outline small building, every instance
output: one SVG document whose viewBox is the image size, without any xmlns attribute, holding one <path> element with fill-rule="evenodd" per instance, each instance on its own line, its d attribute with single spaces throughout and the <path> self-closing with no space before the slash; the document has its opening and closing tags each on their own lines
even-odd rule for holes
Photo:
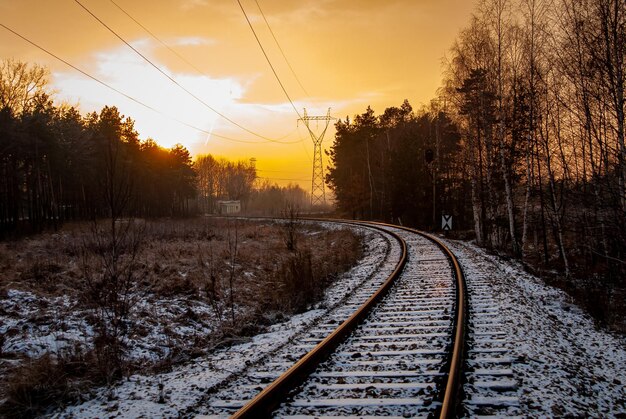
<svg viewBox="0 0 626 419">
<path fill-rule="evenodd" d="M 227 201 L 223 200 L 217 201 L 217 209 L 219 214 L 224 215 L 235 214 L 240 213 L 241 209 L 241 205 L 240 200 L 231 200 Z"/>
</svg>

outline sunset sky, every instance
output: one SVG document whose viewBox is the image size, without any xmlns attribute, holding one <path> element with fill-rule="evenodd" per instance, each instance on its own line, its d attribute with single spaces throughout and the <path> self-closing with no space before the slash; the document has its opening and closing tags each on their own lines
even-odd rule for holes
<svg viewBox="0 0 626 419">
<path fill-rule="evenodd" d="M 180 85 L 182 89 L 138 55 L 73 0 L 0 0 L 0 22 L 84 71 L 158 111 L 154 112 L 93 81 L 0 27 L 0 58 L 11 58 L 47 66 L 51 71 L 51 86 L 56 92 L 56 100 L 78 105 L 83 113 L 99 110 L 105 105 L 116 105 L 124 115 L 134 118 L 141 139 L 152 138 L 167 148 L 181 142 L 195 155 L 208 153 L 233 159 L 256 158 L 260 176 L 284 184 L 292 180 L 309 189 L 313 151 L 309 135 L 282 91 L 260 49 L 236 0 L 79 0 L 83 5 Z M 389 106 L 399 106 L 406 97 L 416 109 L 433 98 L 441 80 L 441 61 L 462 26 L 468 22 L 475 2 L 464 0 L 240 0 L 281 80 L 299 112 L 305 107 L 310 115 L 325 114 L 329 106 L 333 116 L 342 118 L 363 112 L 369 104 L 378 114 Z M 305 92 L 285 62 L 260 13 L 257 2 L 260 6 Z M 209 106 L 245 128 L 266 138 L 256 136 L 218 116 Z M 330 147 L 335 130 L 329 129 L 323 147 Z M 155 35 L 158 41 L 131 19 L 129 15 Z M 176 120 L 214 134 L 209 135 L 180 123 Z M 160 40 L 177 53 L 172 53 Z"/>
</svg>

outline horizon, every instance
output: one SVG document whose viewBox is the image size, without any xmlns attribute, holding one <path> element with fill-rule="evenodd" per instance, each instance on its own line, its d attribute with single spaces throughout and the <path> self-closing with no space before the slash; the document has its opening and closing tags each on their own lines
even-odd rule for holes
<svg viewBox="0 0 626 419">
<path fill-rule="evenodd" d="M 391 106 L 398 106 L 407 98 L 416 110 L 430 102 L 441 82 L 441 61 L 474 8 L 474 2 L 399 0 L 385 3 L 350 1 L 309 1 L 295 5 L 286 1 L 245 1 L 241 3 L 271 63 L 292 101 L 287 99 L 265 58 L 237 2 L 215 4 L 202 0 L 184 0 L 154 5 L 145 1 L 68 1 L 62 5 L 32 1 L 14 2 L 2 0 L 0 4 L 1 23 L 64 60 L 127 95 L 158 111 L 153 111 L 86 77 L 1 27 L 0 53 L 3 57 L 43 65 L 50 69 L 50 87 L 57 92 L 55 99 L 78 107 L 82 114 L 99 110 L 106 106 L 116 106 L 122 114 L 133 119 L 141 140 L 150 138 L 167 149 L 180 142 L 195 156 L 209 154 L 233 160 L 256 158 L 260 176 L 280 185 L 294 183 L 310 188 L 313 148 L 312 142 L 304 126 L 296 121 L 306 108 L 309 115 L 324 115 L 330 107 L 332 116 L 343 119 L 364 112 L 369 105 L 378 113 Z M 332 143 L 335 128 L 331 125 L 324 139 L 324 150 Z M 238 126 L 219 116 L 211 108 L 234 121 Z"/>
</svg>

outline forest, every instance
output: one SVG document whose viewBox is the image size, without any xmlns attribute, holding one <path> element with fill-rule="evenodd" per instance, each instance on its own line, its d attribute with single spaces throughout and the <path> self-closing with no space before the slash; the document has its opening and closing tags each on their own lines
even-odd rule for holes
<svg viewBox="0 0 626 419">
<path fill-rule="evenodd" d="M 55 104 L 48 90 L 48 69 L 38 66 L 5 59 L 0 66 L 0 236 L 15 232 L 38 232 L 47 227 L 57 227 L 65 221 L 109 217 L 117 218 L 131 214 L 139 216 L 168 216 L 185 214 L 187 210 L 187 199 L 195 196 L 195 177 L 189 152 L 181 144 L 166 150 L 152 140 L 140 141 L 132 119 L 121 115 L 117 108 L 105 106 L 99 113 L 93 112 L 83 117 L 75 107 Z"/>
<path fill-rule="evenodd" d="M 491 250 L 521 260 L 530 270 L 552 279 L 566 288 L 574 288 L 600 318 L 620 315 L 623 306 L 626 269 L 626 150 L 624 139 L 626 9 L 622 0 L 482 0 L 445 57 L 442 87 L 428 108 L 414 113 L 408 103 L 387 109 L 377 117 L 369 107 L 364 114 L 337 122 L 337 135 L 329 153 L 332 163 L 326 180 L 337 195 L 338 208 L 350 216 L 406 223 L 420 228 L 438 229 L 442 213 L 454 215 L 454 230 L 471 232 L 477 243 Z M 606 302 L 621 307 L 611 315 L 602 306 Z"/>
<path fill-rule="evenodd" d="M 242 209 L 246 214 L 281 216 L 289 205 L 301 211 L 307 209 L 310 204 L 310 195 L 299 186 L 295 184 L 291 184 L 281 187 L 267 179 L 262 180 L 258 178 L 254 159 L 234 161 L 209 155 L 199 155 L 194 162 L 193 167 L 197 174 L 197 184 L 198 192 L 196 204 L 196 210 L 201 213 L 215 213 L 220 212 L 216 206 L 219 200 L 241 200 Z"/>
<path fill-rule="evenodd" d="M 620 0 L 481 0 L 466 27 L 462 29 L 443 60 L 442 85 L 429 105 L 415 111 L 408 101 L 377 114 L 369 107 L 361 114 L 337 121 L 335 140 L 327 152 L 330 162 L 325 180 L 334 193 L 337 212 L 351 218 L 384 220 L 434 231 L 441 229 L 441 215 L 453 215 L 453 235 L 473 238 L 486 249 L 520 260 L 530 270 L 565 286 L 581 290 L 582 298 L 597 301 L 623 300 L 626 274 L 626 188 L 625 100 L 626 9 Z M 88 220 L 100 218 L 181 216 L 215 212 L 217 200 L 236 199 L 249 214 L 280 215 L 288 204 L 304 207 L 309 197 L 299 186 L 278 187 L 270 182 L 260 183 L 253 160 L 235 162 L 209 155 L 192 158 L 181 144 L 166 150 L 150 139 L 140 140 L 132 119 L 124 116 L 113 106 L 82 116 L 76 107 L 54 103 L 47 68 L 6 59 L 0 63 L 0 238 L 54 228 L 68 220 Z M 602 316 L 607 315 L 598 303 L 589 303 Z"/>
<path fill-rule="evenodd" d="M 460 135 L 456 126 L 445 112 L 420 112 L 416 114 L 407 100 L 399 107 L 388 107 L 381 116 L 376 116 L 370 107 L 362 114 L 355 116 L 353 122 L 348 118 L 337 122 L 335 140 L 328 153 L 332 163 L 328 170 L 327 181 L 336 196 L 338 210 L 344 212 L 351 218 L 377 219 L 415 226 L 426 229 L 435 229 L 442 211 L 454 214 L 461 225 L 469 225 L 469 212 L 463 208 L 464 198 L 469 192 L 459 171 L 462 162 L 456 158 L 460 150 Z"/>
<path fill-rule="evenodd" d="M 121 114 L 115 106 L 106 106 L 99 112 L 93 112 L 83 116 L 75 106 L 55 104 L 49 85 L 49 72 L 45 67 L 4 59 L 0 64 L 0 238 L 40 232 L 47 228 L 58 228 L 66 221 L 104 218 L 119 219 L 123 217 L 177 217 L 194 215 L 198 213 L 215 213 L 217 200 L 241 200 L 245 210 L 258 214 L 280 215 L 287 202 L 302 208 L 307 204 L 308 194 L 297 185 L 281 187 L 268 181 L 258 182 L 255 165 L 247 161 L 234 162 L 209 155 L 199 156 L 193 162 L 189 150 L 179 144 L 170 149 L 159 146 L 153 139 L 140 140 L 132 119 Z"/>
</svg>

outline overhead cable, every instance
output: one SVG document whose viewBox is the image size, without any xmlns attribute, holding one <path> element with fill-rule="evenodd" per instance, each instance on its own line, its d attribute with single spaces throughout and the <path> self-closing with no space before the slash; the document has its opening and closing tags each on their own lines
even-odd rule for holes
<svg viewBox="0 0 626 419">
<path fill-rule="evenodd" d="M 297 109 L 279 77 L 266 52 L 253 26 L 250 21 L 246 12 L 240 0 L 237 0 L 241 10 L 260 48 L 272 71 L 280 86 L 291 105 L 300 120 L 302 117 Z M 302 145 L 303 149 L 310 160 L 312 160 L 305 146 L 304 145 L 304 141 L 302 141 Z M 312 136 L 315 135 L 307 124 L 307 129 Z"/>
<path fill-rule="evenodd" d="M 289 181 L 300 182 L 309 182 L 312 180 L 310 179 L 304 179 L 284 178 L 280 178 L 268 177 L 258 176 L 256 177 L 260 179 L 271 180 Z"/>
<path fill-rule="evenodd" d="M 270 139 L 263 141 L 255 141 L 241 140 L 232 138 L 217 134 L 195 126 L 180 120 L 170 115 L 164 113 L 127 94 L 94 76 L 88 73 L 57 55 L 17 32 L 0 22 L 0 26 L 30 44 L 37 48 L 71 68 L 103 86 L 132 101 L 156 113 L 197 131 L 232 142 L 252 144 L 258 144 L 270 142 L 282 144 L 292 144 L 299 143 L 303 140 L 292 141 L 286 142 Z"/>
<path fill-rule="evenodd" d="M 273 141 L 273 140 L 249 129 L 238 123 L 209 105 L 204 101 L 175 80 L 175 79 L 165 72 L 139 51 L 109 26 L 86 7 L 78 0 L 73 0 L 97 21 L 114 35 L 144 60 L 178 87 L 210 110 L 229 122 L 243 130 L 251 134 L 269 141 Z"/>
<path fill-rule="evenodd" d="M 183 61 L 201 75 L 209 77 L 205 74 L 192 63 L 185 58 L 172 48 L 166 43 L 158 37 L 124 9 L 113 0 L 109 1 L 114 5 L 123 13 L 130 19 L 139 26 L 164 47 Z"/>
<path fill-rule="evenodd" d="M 284 59 L 291 71 L 293 75 L 303 92 L 304 92 L 308 98 L 310 96 L 302 84 L 296 73 L 291 65 L 284 52 L 267 19 L 257 0 L 255 2 L 269 30 Z"/>
<path fill-rule="evenodd" d="M 299 112 L 295 106 L 290 96 L 284 86 L 282 82 L 270 60 L 255 30 L 249 19 L 247 14 L 240 0 L 237 1 L 252 32 L 262 52 L 270 67 L 282 90 L 299 118 L 302 118 Z"/>
</svg>

